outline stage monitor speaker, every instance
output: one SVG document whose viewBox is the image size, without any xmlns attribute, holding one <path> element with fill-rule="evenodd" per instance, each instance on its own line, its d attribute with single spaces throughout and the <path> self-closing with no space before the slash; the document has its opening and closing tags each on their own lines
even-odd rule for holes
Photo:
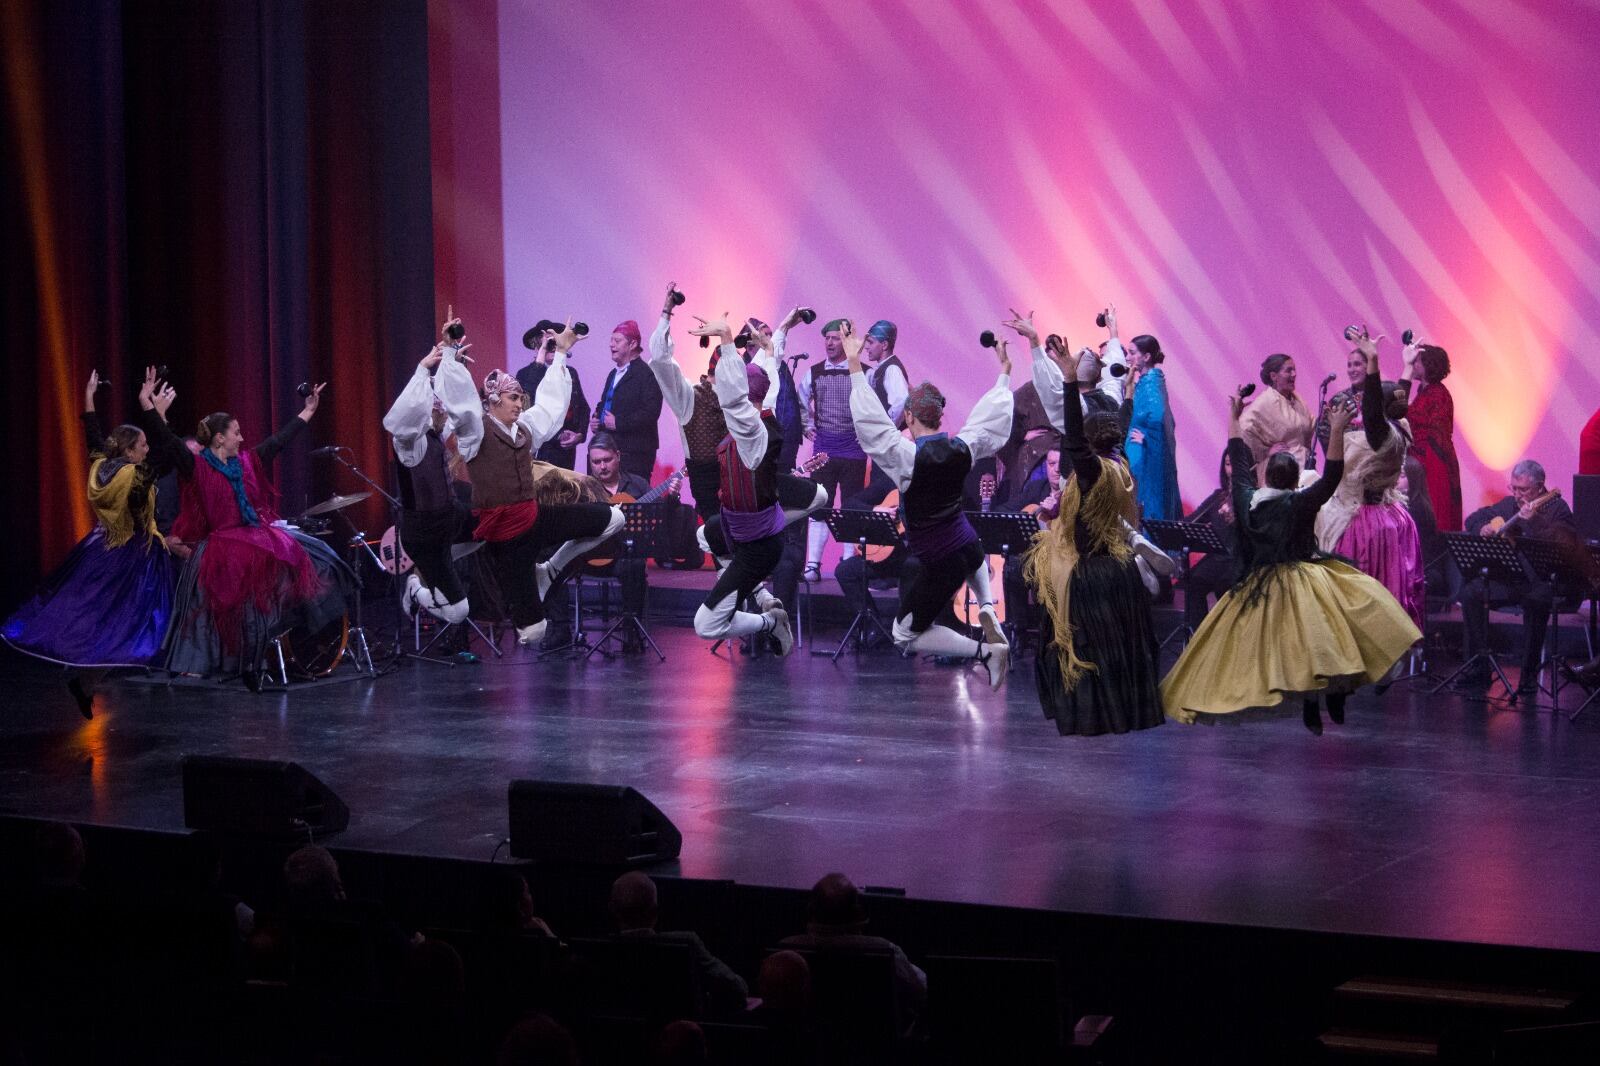
<svg viewBox="0 0 1600 1066">
<path fill-rule="evenodd" d="M 568 864 L 638 866 L 677 858 L 682 846 L 682 834 L 657 807 L 631 787 L 525 780 L 516 780 L 509 785 L 510 849 L 513 857 Z"/>
<path fill-rule="evenodd" d="M 329 787 L 295 762 L 191 754 L 182 760 L 185 825 L 189 828 L 274 838 L 287 841 L 312 839 L 344 830 L 349 822 L 349 809 Z"/>
<path fill-rule="evenodd" d="M 1575 475 L 1573 481 L 1572 508 L 1576 525 L 1581 536 L 1587 540 L 1600 540 L 1600 474 Z"/>
</svg>

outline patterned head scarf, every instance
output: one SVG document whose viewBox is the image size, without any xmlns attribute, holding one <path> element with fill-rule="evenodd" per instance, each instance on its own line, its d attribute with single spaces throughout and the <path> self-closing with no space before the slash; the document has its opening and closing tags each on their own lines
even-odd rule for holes
<svg viewBox="0 0 1600 1066">
<path fill-rule="evenodd" d="M 946 402 L 944 395 L 930 382 L 923 382 L 910 391 L 904 407 L 905 413 L 923 425 L 936 430 L 940 427 Z"/>
<path fill-rule="evenodd" d="M 823 327 L 821 332 L 825 335 L 830 332 L 840 332 L 845 321 L 843 318 L 837 318 L 826 323 Z"/>
<path fill-rule="evenodd" d="M 636 345 L 642 345 L 642 336 L 638 323 L 633 320 L 625 320 L 614 327 L 613 332 L 623 335 Z"/>
<path fill-rule="evenodd" d="M 522 393 L 521 386 L 513 375 L 501 370 L 493 370 L 484 379 L 481 389 L 483 401 L 486 409 L 505 397 Z"/>
<path fill-rule="evenodd" d="M 897 327 L 893 322 L 886 320 L 879 320 L 871 326 L 867 333 L 867 337 L 886 342 L 889 350 L 892 354 L 895 347 L 897 336 Z"/>
</svg>

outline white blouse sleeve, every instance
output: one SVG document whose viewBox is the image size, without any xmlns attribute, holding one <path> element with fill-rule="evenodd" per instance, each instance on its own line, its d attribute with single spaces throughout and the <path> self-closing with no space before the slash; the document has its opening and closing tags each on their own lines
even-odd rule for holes
<svg viewBox="0 0 1600 1066">
<path fill-rule="evenodd" d="M 721 345 L 718 363 L 713 378 L 714 388 L 730 434 L 736 439 L 741 460 L 748 469 L 755 469 L 765 455 L 768 444 L 768 434 L 759 412 L 749 398 L 749 383 L 743 359 L 731 343 Z"/>
<path fill-rule="evenodd" d="M 863 449 L 880 469 L 894 480 L 899 490 L 904 492 L 910 484 L 916 453 L 915 445 L 904 437 L 887 416 L 882 405 L 868 383 L 864 372 L 851 373 L 850 407 L 857 437 Z"/>
<path fill-rule="evenodd" d="M 429 371 L 419 363 L 413 375 L 382 420 L 383 427 L 392 437 L 394 450 L 403 465 L 409 468 L 417 465 L 426 453 L 425 435 L 431 423 L 434 392 Z"/>
<path fill-rule="evenodd" d="M 456 436 L 458 449 L 464 456 L 470 451 L 474 455 L 480 447 L 484 430 L 482 402 L 465 364 L 451 357 L 442 360 L 433 377 L 433 390 L 445 408 L 449 429 Z"/>
<path fill-rule="evenodd" d="M 1058 433 L 1064 432 L 1065 380 L 1060 370 L 1045 352 L 1042 346 L 1035 345 L 1032 350 L 1032 379 L 1049 422 Z"/>
<path fill-rule="evenodd" d="M 970 413 L 968 420 L 957 435 L 968 447 L 975 462 L 992 455 L 1007 442 L 1010 435 L 1014 405 L 1009 375 L 1000 373 L 993 388 L 980 398 Z"/>
<path fill-rule="evenodd" d="M 558 432 L 565 420 L 571 397 L 571 377 L 566 372 L 566 353 L 558 351 L 540 383 L 531 407 L 524 411 L 516 421 L 532 435 L 532 451 L 536 451 Z"/>
<path fill-rule="evenodd" d="M 670 317 L 663 314 L 650 338 L 645 360 L 656 379 L 666 402 L 681 426 L 687 423 L 692 416 L 694 407 L 694 392 L 692 383 L 688 380 L 675 360 L 675 345 L 669 331 Z"/>
</svg>

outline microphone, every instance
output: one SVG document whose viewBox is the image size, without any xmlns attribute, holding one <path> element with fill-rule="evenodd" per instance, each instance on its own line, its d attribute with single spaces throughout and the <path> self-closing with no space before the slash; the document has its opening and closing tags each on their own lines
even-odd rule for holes
<svg viewBox="0 0 1600 1066">
<path fill-rule="evenodd" d="M 809 353 L 796 353 L 798 354 L 784 357 L 792 363 L 792 369 L 797 369 L 802 362 L 810 358 Z"/>
<path fill-rule="evenodd" d="M 1128 367 L 1124 364 L 1111 364 L 1107 369 L 1112 377 L 1122 377 L 1129 373 Z"/>
<path fill-rule="evenodd" d="M 1319 388 L 1324 388 L 1335 380 L 1338 374 L 1334 373 L 1329 373 L 1322 381 L 1319 386 Z"/>
<path fill-rule="evenodd" d="M 333 445 L 316 448 L 309 453 L 311 457 L 320 457 L 333 456 L 348 449 L 343 446 Z"/>
</svg>

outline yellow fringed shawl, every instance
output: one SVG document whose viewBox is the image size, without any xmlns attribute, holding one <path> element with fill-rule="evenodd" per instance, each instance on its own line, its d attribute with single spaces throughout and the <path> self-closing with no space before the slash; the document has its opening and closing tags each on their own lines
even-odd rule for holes
<svg viewBox="0 0 1600 1066">
<path fill-rule="evenodd" d="M 1075 530 L 1081 525 L 1089 535 L 1090 551 L 1107 554 L 1121 562 L 1132 555 L 1123 523 L 1137 524 L 1138 515 L 1132 475 L 1123 462 L 1101 458 L 1101 474 L 1086 497 L 1081 497 L 1075 473 L 1067 479 L 1062 490 L 1060 514 L 1050 527 L 1037 534 L 1025 560 L 1024 575 L 1052 622 L 1062 678 L 1069 692 L 1086 671 L 1098 668 L 1075 655 L 1070 613 L 1070 582 L 1079 559 Z"/>
<path fill-rule="evenodd" d="M 134 513 L 129 506 L 129 498 L 138 472 L 135 464 L 128 463 L 116 471 L 103 486 L 99 484 L 98 473 L 106 458 L 98 458 L 90 466 L 87 491 L 88 499 L 106 535 L 105 543 L 109 549 L 123 546 L 138 533 L 143 532 L 155 543 L 165 546 L 165 541 L 158 532 L 155 521 L 156 487 L 151 485 L 139 513 Z"/>
</svg>

